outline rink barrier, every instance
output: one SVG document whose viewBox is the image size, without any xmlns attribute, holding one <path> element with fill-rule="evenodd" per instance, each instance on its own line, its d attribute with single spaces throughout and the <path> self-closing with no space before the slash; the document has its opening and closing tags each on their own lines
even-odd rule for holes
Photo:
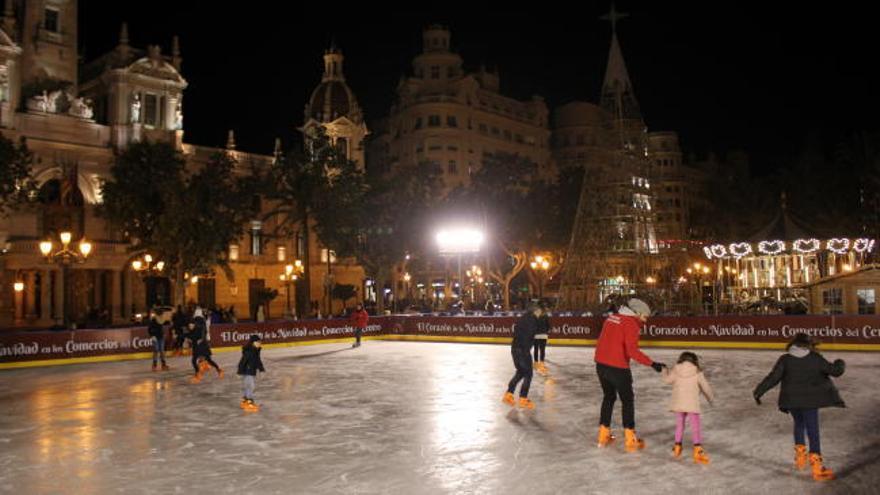
<svg viewBox="0 0 880 495">
<path fill-rule="evenodd" d="M 828 315 L 794 316 L 653 317 L 643 328 L 640 342 L 643 347 L 698 347 L 728 349 L 781 349 L 795 333 L 806 332 L 821 341 L 821 350 L 880 351 L 880 316 Z M 18 332 L 0 332 L 0 369 L 151 358 L 152 342 L 144 326 L 130 328 L 97 330 Z M 495 344 L 509 344 L 516 319 L 512 317 L 451 317 L 419 316 L 372 317 L 363 338 L 396 341 L 461 342 Z M 260 323 L 250 322 L 211 325 L 210 339 L 214 352 L 235 352 L 254 334 L 260 335 L 265 348 L 352 342 L 354 329 L 346 319 L 274 321 Z M 549 335 L 549 345 L 594 346 L 604 320 L 599 317 L 554 317 Z"/>
</svg>

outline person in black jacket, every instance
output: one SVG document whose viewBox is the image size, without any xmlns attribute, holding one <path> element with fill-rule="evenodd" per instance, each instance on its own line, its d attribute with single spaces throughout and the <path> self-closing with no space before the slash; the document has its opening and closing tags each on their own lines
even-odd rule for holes
<svg viewBox="0 0 880 495">
<path fill-rule="evenodd" d="M 787 346 L 787 353 L 778 359 L 773 369 L 755 389 L 753 395 L 757 404 L 761 404 L 760 398 L 769 390 L 781 382 L 778 404 L 780 411 L 791 414 L 794 421 L 795 464 L 798 469 L 805 469 L 808 459 L 811 466 L 813 478 L 818 481 L 834 479 L 833 472 L 822 464 L 819 429 L 818 409 L 826 407 L 846 407 L 830 377 L 839 377 L 845 372 L 845 361 L 838 359 L 831 363 L 815 350 L 816 345 L 807 334 L 798 333 Z M 809 457 L 805 443 L 805 431 L 809 441 Z"/>
<path fill-rule="evenodd" d="M 542 314 L 542 309 L 536 305 L 531 305 L 527 313 L 522 316 L 516 323 L 514 327 L 514 335 L 511 348 L 511 353 L 516 371 L 508 386 L 508 389 L 502 400 L 509 405 L 514 406 L 514 392 L 518 383 L 522 381 L 519 402 L 520 407 L 534 410 L 535 404 L 527 398 L 533 373 L 531 351 L 538 328 L 538 319 Z"/>
<path fill-rule="evenodd" d="M 243 397 L 240 404 L 242 408 L 247 411 L 255 412 L 259 410 L 259 406 L 255 403 L 253 397 L 255 386 L 255 378 L 258 371 L 265 372 L 265 369 L 261 360 L 260 354 L 261 350 L 261 340 L 259 335 L 253 334 L 246 344 L 242 346 L 242 355 L 238 365 L 238 374 L 242 376 L 243 384 Z"/>
<path fill-rule="evenodd" d="M 199 383 L 210 365 L 216 370 L 219 378 L 223 379 L 224 373 L 217 363 L 212 360 L 212 353 L 208 339 L 207 328 L 206 321 L 202 312 L 201 308 L 197 308 L 194 314 L 192 331 L 186 336 L 192 341 L 192 365 L 195 371 L 195 375 L 192 379 L 192 383 Z"/>
<path fill-rule="evenodd" d="M 152 366 L 152 371 L 158 371 L 157 360 L 158 356 L 161 360 L 161 369 L 164 371 L 170 370 L 166 363 L 165 350 L 164 330 L 163 326 L 158 320 L 158 316 L 155 312 L 151 312 L 150 319 L 148 326 L 148 335 L 154 339 L 153 343 Z"/>
<path fill-rule="evenodd" d="M 545 365 L 545 355 L 548 338 L 551 325 L 547 308 L 543 304 L 541 305 L 542 313 L 541 317 L 537 321 L 537 329 L 534 342 L 534 368 L 542 375 L 547 375 L 547 369 Z"/>
</svg>

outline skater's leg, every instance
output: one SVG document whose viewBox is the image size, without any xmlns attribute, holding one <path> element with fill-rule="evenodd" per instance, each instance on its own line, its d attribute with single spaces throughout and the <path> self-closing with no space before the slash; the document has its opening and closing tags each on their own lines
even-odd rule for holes
<svg viewBox="0 0 880 495">
<path fill-rule="evenodd" d="M 805 427 L 809 441 L 809 453 L 821 454 L 819 426 L 818 409 L 807 409 L 802 412 Z"/>
<path fill-rule="evenodd" d="M 539 361 L 543 363 L 545 359 L 547 340 L 545 339 L 538 339 L 534 342 L 536 342 L 536 361 Z"/>
<path fill-rule="evenodd" d="M 675 441 L 676 444 L 680 444 L 682 443 L 687 413 L 675 412 L 676 418 Z"/>
<path fill-rule="evenodd" d="M 198 373 L 199 369 L 198 362 L 198 357 L 194 352 L 191 359 L 191 361 L 192 365 L 195 372 Z"/>
<path fill-rule="evenodd" d="M 159 346 L 161 341 L 158 339 L 154 338 L 153 342 L 152 363 L 153 368 L 155 369 L 157 365 L 157 363 L 159 352 Z M 163 358 L 163 364 L 164 362 L 164 356 Z"/>
<path fill-rule="evenodd" d="M 634 396 L 632 375 L 629 369 L 618 371 L 619 379 L 618 377 L 617 391 L 622 403 L 622 413 L 623 427 L 626 429 L 635 429 L 635 417 Z"/>
<path fill-rule="evenodd" d="M 153 362 L 156 363 L 156 351 L 157 350 L 162 364 L 164 365 L 166 364 L 165 345 L 165 341 L 164 337 L 156 340 L 156 350 L 154 351 Z"/>
<path fill-rule="evenodd" d="M 539 360 L 540 362 L 539 351 L 539 345 L 540 339 L 535 339 L 534 342 L 533 346 L 534 352 L 534 361 L 538 362 Z"/>
<path fill-rule="evenodd" d="M 253 396 L 255 388 L 255 377 L 251 375 L 243 375 L 243 397 L 248 400 L 253 400 Z"/>
<path fill-rule="evenodd" d="M 524 375 L 524 371 L 518 358 L 519 353 L 516 349 L 512 349 L 511 354 L 512 354 L 512 358 L 516 371 L 514 375 L 510 381 L 508 387 L 508 392 L 513 394 L 519 381 L 523 379 Z"/>
<path fill-rule="evenodd" d="M 600 425 L 610 428 L 613 409 L 616 400 L 617 392 L 613 382 L 609 378 L 607 375 L 607 368 L 601 365 L 597 365 L 597 373 L 603 392 L 603 398 L 600 415 Z"/>
<path fill-rule="evenodd" d="M 524 369 L 523 372 L 523 380 L 519 395 L 523 398 L 527 397 L 532 379 L 533 373 L 531 357 L 527 351 L 521 357 L 521 364 Z"/>
<path fill-rule="evenodd" d="M 218 371 L 220 371 L 220 369 L 219 365 L 212 360 L 210 356 L 207 356 L 204 358 L 206 362 Z"/>
<path fill-rule="evenodd" d="M 361 344 L 361 339 L 363 331 L 363 329 L 362 328 L 358 328 L 356 331 L 356 342 L 359 347 Z"/>
<path fill-rule="evenodd" d="M 799 409 L 793 409 L 789 411 L 793 418 L 794 422 L 794 441 L 796 445 L 805 445 L 805 424 L 804 420 L 803 411 Z"/>
<path fill-rule="evenodd" d="M 692 443 L 697 446 L 702 444 L 701 425 L 701 415 L 698 413 L 688 413 L 687 416 L 690 421 L 691 434 L 692 438 Z"/>
</svg>

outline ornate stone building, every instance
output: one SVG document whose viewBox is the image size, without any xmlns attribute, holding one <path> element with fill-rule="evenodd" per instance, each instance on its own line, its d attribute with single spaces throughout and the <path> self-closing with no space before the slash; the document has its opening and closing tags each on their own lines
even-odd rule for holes
<svg viewBox="0 0 880 495">
<path fill-rule="evenodd" d="M 433 25 L 423 30 L 423 51 L 412 60 L 413 75 L 402 78 L 396 90 L 395 100 L 387 118 L 378 123 L 377 135 L 370 145 L 370 166 L 383 167 L 413 166 L 421 162 L 430 161 L 442 166 L 442 177 L 447 190 L 469 183 L 470 177 L 482 164 L 485 157 L 500 152 L 525 156 L 537 164 L 542 177 L 551 178 L 555 176 L 549 148 L 548 109 L 542 97 L 534 96 L 530 100 L 522 101 L 500 94 L 500 76 L 483 68 L 473 74 L 463 70 L 463 58 L 451 50 L 451 32 L 445 27 Z"/>
<path fill-rule="evenodd" d="M 239 164 L 269 163 L 274 157 L 237 151 L 231 130 L 224 149 L 184 143 L 184 92 L 188 84 L 181 71 L 183 62 L 178 40 L 170 40 L 170 56 L 157 45 L 141 49 L 130 45 L 126 25 L 122 26 L 116 48 L 83 66 L 77 65 L 77 0 L 6 0 L 0 30 L 0 133 L 15 141 L 25 137 L 34 157 L 34 175 L 39 187 L 37 206 L 29 206 L 0 219 L 0 328 L 49 326 L 60 324 L 65 313 L 76 323 L 125 323 L 154 304 L 167 304 L 174 300 L 172 284 L 163 276 L 147 276 L 133 269 L 132 261 L 145 253 L 129 253 L 129 242 L 94 213 L 101 200 L 101 182 L 108 174 L 116 151 L 142 139 L 170 142 L 184 154 L 190 167 L 197 168 L 217 152 L 229 153 Z M 255 314 L 255 293 L 262 287 L 277 288 L 280 294 L 268 307 L 270 316 L 279 316 L 286 311 L 286 288 L 280 278 L 285 266 L 304 256 L 305 247 L 299 237 L 277 239 L 267 235 L 274 225 L 255 221 L 248 226 L 248 233 L 228 250 L 234 277 L 229 279 L 221 272 L 204 274 L 186 286 L 186 299 L 207 306 L 234 306 L 239 317 Z M 364 162 L 362 140 L 367 131 L 353 95 L 342 79 L 341 54 L 332 50 L 325 55 L 326 75 L 306 108 L 304 131 L 322 124 L 355 161 Z M 315 308 L 326 314 L 328 307 L 320 304 L 328 280 L 322 274 L 330 269 L 336 283 L 363 284 L 363 271 L 349 263 L 339 263 L 312 237 L 310 270 L 312 301 L 301 301 L 300 312 Z M 41 256 L 39 242 L 51 238 L 56 242 L 61 231 L 70 231 L 75 243 L 85 237 L 93 247 L 86 261 L 65 270 Z"/>
</svg>

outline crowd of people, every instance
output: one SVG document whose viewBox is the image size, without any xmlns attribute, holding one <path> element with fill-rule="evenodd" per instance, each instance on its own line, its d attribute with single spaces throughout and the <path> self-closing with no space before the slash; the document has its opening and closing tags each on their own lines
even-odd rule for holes
<svg viewBox="0 0 880 495">
<path fill-rule="evenodd" d="M 671 386 L 670 411 L 676 417 L 671 453 L 676 459 L 682 456 L 685 430 L 690 427 L 693 463 L 709 465 L 710 459 L 703 445 L 701 397 L 712 403 L 715 397 L 698 355 L 690 351 L 682 352 L 672 368 L 649 357 L 639 347 L 640 329 L 651 315 L 650 305 L 639 299 L 633 298 L 608 310 L 596 345 L 594 359 L 601 396 L 597 442 L 599 448 L 609 447 L 616 439 L 612 429 L 613 408 L 618 399 L 621 403 L 624 451 L 634 452 L 644 449 L 647 443 L 636 433 L 636 408 L 631 361 L 651 368 L 661 375 L 662 382 Z M 816 350 L 817 344 L 809 335 L 799 333 L 790 342 L 770 373 L 754 388 L 753 397 L 758 406 L 765 392 L 781 384 L 778 408 L 792 417 L 794 428 L 794 464 L 799 471 L 810 465 L 813 479 L 821 481 L 834 479 L 834 472 L 823 464 L 819 428 L 819 408 L 845 406 L 831 378 L 842 376 L 846 364 L 840 359 L 830 363 Z M 190 312 L 179 307 L 169 318 L 157 311 L 151 312 L 147 331 L 154 340 L 152 371 L 168 370 L 165 353 L 166 334 L 173 344 L 172 348 L 179 355 L 185 347 L 191 348 L 193 373 L 192 382 L 198 384 L 212 367 L 220 380 L 225 372 L 212 358 L 210 339 L 211 312 L 195 306 Z M 546 364 L 546 348 L 551 327 L 550 312 L 544 303 L 531 304 L 514 325 L 511 353 L 515 371 L 502 398 L 503 403 L 529 410 L 535 409 L 537 404 L 528 398 L 534 371 L 545 376 L 549 373 Z M 260 411 L 254 399 L 257 372 L 266 372 L 261 357 L 261 338 L 255 334 L 242 347 L 237 372 L 242 378 L 241 408 L 250 412 Z M 363 305 L 359 305 L 347 317 L 355 330 L 353 347 L 359 347 L 370 317 Z M 519 386 L 519 400 L 514 397 Z"/>
<path fill-rule="evenodd" d="M 676 458 L 682 457 L 684 430 L 690 426 L 694 463 L 706 465 L 711 461 L 703 446 L 701 423 L 701 395 L 712 404 L 715 397 L 697 354 L 689 351 L 682 352 L 672 368 L 647 356 L 639 347 L 640 330 L 651 314 L 651 309 L 643 300 L 633 298 L 620 305 L 609 309 L 596 345 L 594 358 L 599 386 L 602 392 L 597 441 L 598 448 L 606 448 L 616 440 L 611 428 L 614 405 L 619 398 L 621 404 L 625 452 L 635 452 L 646 448 L 645 441 L 636 434 L 635 401 L 631 361 L 650 367 L 662 376 L 662 381 L 672 387 L 669 411 L 676 416 L 671 455 Z M 816 351 L 817 343 L 806 334 L 798 333 L 788 344 L 772 370 L 753 390 L 754 401 L 760 406 L 762 396 L 776 385 L 781 384 L 778 406 L 781 412 L 791 415 L 794 427 L 794 466 L 800 471 L 810 466 L 813 479 L 819 482 L 834 479 L 834 472 L 825 466 L 822 458 L 819 427 L 819 408 L 846 406 L 830 377 L 840 377 L 845 372 L 845 363 L 840 358 L 831 363 Z M 544 360 L 546 352 L 546 335 L 550 327 L 547 307 L 534 303 L 515 324 L 511 350 L 515 372 L 502 398 L 503 403 L 529 410 L 535 409 L 535 403 L 528 398 L 534 368 L 544 375 L 548 373 Z M 519 385 L 519 400 L 514 396 Z"/>
</svg>

